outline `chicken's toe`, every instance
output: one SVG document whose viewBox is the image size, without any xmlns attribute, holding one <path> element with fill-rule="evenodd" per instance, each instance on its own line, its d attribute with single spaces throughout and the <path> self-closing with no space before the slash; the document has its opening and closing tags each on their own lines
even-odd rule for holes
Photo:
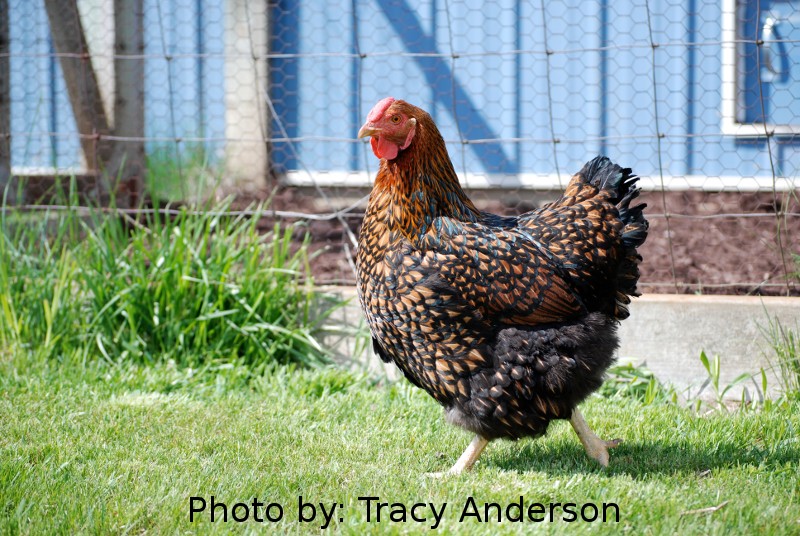
<svg viewBox="0 0 800 536">
<path fill-rule="evenodd" d="M 622 443 L 622 439 L 615 439 L 607 441 L 601 439 L 592 431 L 577 408 L 574 408 L 570 421 L 574 429 L 585 449 L 589 457 L 595 460 L 603 467 L 608 467 L 609 461 L 609 456 L 608 449 L 616 447 Z"/>
<path fill-rule="evenodd" d="M 585 445 L 587 455 L 598 462 L 603 467 L 608 467 L 610 456 L 608 452 L 608 449 L 616 447 L 623 442 L 621 439 L 616 439 L 608 441 L 601 440 L 595 436 L 598 441 L 589 441 L 587 445 Z"/>
</svg>

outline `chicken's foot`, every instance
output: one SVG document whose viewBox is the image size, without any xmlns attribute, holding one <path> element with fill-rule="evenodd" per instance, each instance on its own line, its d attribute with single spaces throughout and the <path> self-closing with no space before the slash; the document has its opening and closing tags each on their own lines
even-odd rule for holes
<svg viewBox="0 0 800 536">
<path fill-rule="evenodd" d="M 588 456 L 596 460 L 602 467 L 607 467 L 609 462 L 609 456 L 608 449 L 618 446 L 622 442 L 621 438 L 608 441 L 603 440 L 596 435 L 590 428 L 576 406 L 573 410 L 570 422 L 574 430 L 578 436 L 586 451 Z"/>
<path fill-rule="evenodd" d="M 427 473 L 427 476 L 438 478 L 450 475 L 457 475 L 466 471 L 470 471 L 485 447 L 490 441 L 479 435 L 476 435 L 463 453 L 456 462 L 447 472 Z"/>
</svg>

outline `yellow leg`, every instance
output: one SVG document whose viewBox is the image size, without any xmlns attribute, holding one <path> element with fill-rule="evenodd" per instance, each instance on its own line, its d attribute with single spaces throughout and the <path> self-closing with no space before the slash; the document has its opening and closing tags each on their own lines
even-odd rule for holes
<svg viewBox="0 0 800 536">
<path fill-rule="evenodd" d="M 594 458 L 602 467 L 607 467 L 609 462 L 609 456 L 608 449 L 618 446 L 622 442 L 621 438 L 608 441 L 602 440 L 591 430 L 578 409 L 574 407 L 570 422 L 584 447 L 589 457 Z"/>
<path fill-rule="evenodd" d="M 426 475 L 433 477 L 441 477 L 449 475 L 457 475 L 463 472 L 471 470 L 477 460 L 485 447 L 490 441 L 478 435 L 477 434 L 464 452 L 455 463 L 447 472 L 441 473 L 429 473 Z"/>
</svg>

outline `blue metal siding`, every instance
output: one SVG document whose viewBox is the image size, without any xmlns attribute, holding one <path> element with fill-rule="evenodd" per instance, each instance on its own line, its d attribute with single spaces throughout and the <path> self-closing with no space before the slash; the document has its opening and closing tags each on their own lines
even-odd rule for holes
<svg viewBox="0 0 800 536">
<path fill-rule="evenodd" d="M 411 101 L 431 111 L 443 131 L 458 169 L 499 174 L 521 172 L 547 173 L 573 169 L 595 153 L 606 153 L 648 175 L 771 175 L 770 157 L 763 139 L 741 139 L 721 134 L 721 3 L 707 0 L 669 1 L 662 0 L 529 2 L 506 0 L 489 4 L 478 0 L 413 2 L 405 0 L 360 0 L 353 3 L 355 12 L 334 21 L 327 16 L 327 1 L 307 0 L 297 35 L 303 53 L 359 52 L 363 57 L 355 59 L 356 84 L 329 80 L 317 91 L 302 80 L 319 80 L 323 73 L 341 70 L 337 59 L 324 56 L 298 59 L 298 79 L 306 90 L 298 104 L 301 116 L 298 135 L 305 139 L 330 135 L 330 123 L 340 128 L 333 136 L 343 138 L 353 135 L 371 105 L 388 94 Z M 353 158 L 347 141 L 303 141 L 302 158 L 312 169 L 357 170 L 375 165 L 368 158 Z M 793 176 L 798 168 L 794 137 L 781 137 L 773 156 L 781 173 Z M 354 122 L 351 96 L 339 96 L 340 88 L 356 87 L 360 113 Z M 794 107 L 800 99 L 787 99 L 781 106 L 791 122 L 800 114 Z M 760 19 L 777 2 L 761 2 Z M 754 1 L 745 6 L 745 13 L 755 13 Z M 757 78 L 759 73 L 750 69 L 745 77 Z M 357 46 L 349 45 L 347 34 L 354 36 Z M 783 1 L 781 9 L 797 3 Z M 797 76 L 788 81 L 798 87 Z M 314 113 L 302 112 L 309 105 Z"/>
<path fill-rule="evenodd" d="M 267 77 L 270 83 L 270 94 L 276 114 L 271 121 L 271 138 L 296 138 L 298 134 L 299 85 L 298 77 L 299 61 L 295 56 L 299 51 L 299 38 L 298 31 L 301 11 L 297 0 L 276 0 L 270 12 L 269 41 L 269 48 L 274 57 L 269 61 Z M 271 162 L 274 170 L 280 173 L 293 169 L 299 169 L 299 164 L 294 147 L 286 141 L 273 141 L 271 148 Z"/>
<path fill-rule="evenodd" d="M 224 23 L 223 0 L 177 0 L 171 1 L 145 0 L 145 53 L 148 57 L 145 64 L 145 114 L 146 136 L 154 139 L 148 143 L 149 148 L 170 144 L 173 138 L 207 138 L 206 143 L 192 142 L 188 144 L 203 145 L 212 154 L 221 153 L 225 131 Z"/>
<path fill-rule="evenodd" d="M 80 141 L 75 134 L 76 128 L 68 100 L 58 58 L 53 58 L 46 13 L 41 2 L 13 1 L 9 3 L 10 70 L 11 74 L 11 128 L 13 135 L 11 141 L 12 166 L 42 167 L 78 165 Z"/>
<path fill-rule="evenodd" d="M 795 176 L 800 168 L 800 157 L 795 136 L 775 137 L 771 160 L 764 137 L 739 138 L 721 133 L 721 6 L 717 0 L 652 0 L 528 2 L 520 0 L 355 0 L 344 5 L 322 0 L 276 0 L 270 3 L 269 95 L 277 113 L 270 126 L 272 164 L 277 171 L 298 169 L 347 171 L 374 170 L 376 163 L 367 146 L 351 141 L 371 105 L 389 94 L 429 109 L 441 128 L 458 171 L 495 174 L 570 172 L 596 153 L 605 153 L 646 175 L 769 176 L 774 162 L 780 175 Z M 146 134 L 149 148 L 173 142 L 174 138 L 202 138 L 211 155 L 224 154 L 226 81 L 224 50 L 224 0 L 145 0 L 146 82 Z M 53 58 L 43 0 L 11 0 L 12 152 L 14 166 L 78 166 L 80 146 L 57 58 Z M 741 46 L 742 122 L 762 121 L 761 94 L 769 122 L 797 123 L 800 111 L 800 25 L 798 0 L 764 0 L 742 3 L 740 32 L 746 38 L 761 36 L 767 15 L 777 19 L 776 37 L 788 41 L 768 47 L 778 74 L 765 71 L 763 51 L 754 45 Z"/>
</svg>

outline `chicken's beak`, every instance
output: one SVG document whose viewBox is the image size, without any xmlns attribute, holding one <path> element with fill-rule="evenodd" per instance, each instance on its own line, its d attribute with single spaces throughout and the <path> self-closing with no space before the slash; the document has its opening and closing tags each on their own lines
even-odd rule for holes
<svg viewBox="0 0 800 536">
<path fill-rule="evenodd" d="M 369 136 L 374 136 L 380 134 L 381 129 L 375 126 L 374 123 L 368 122 L 363 125 L 359 131 L 357 137 L 360 139 Z"/>
</svg>

